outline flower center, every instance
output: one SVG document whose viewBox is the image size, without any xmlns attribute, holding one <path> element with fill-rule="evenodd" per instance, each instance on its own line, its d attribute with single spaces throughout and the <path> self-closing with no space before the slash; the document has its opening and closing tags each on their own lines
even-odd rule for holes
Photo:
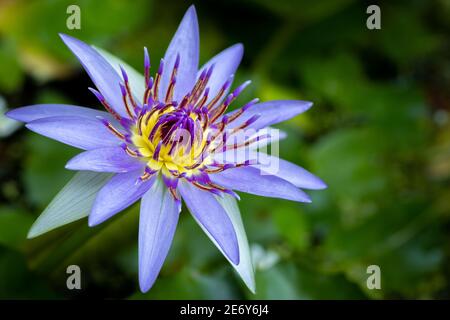
<svg viewBox="0 0 450 320">
<path fill-rule="evenodd" d="M 136 150 L 147 162 L 147 166 L 153 171 L 162 170 L 164 175 L 169 173 L 175 176 L 190 176 L 196 173 L 202 168 L 211 163 L 210 157 L 206 156 L 208 129 L 205 125 L 207 116 L 198 110 L 192 111 L 184 109 L 179 109 L 171 104 L 162 104 L 158 106 L 138 117 L 136 124 L 132 129 L 131 141 Z"/>
<path fill-rule="evenodd" d="M 172 68 L 169 84 L 166 92 L 161 93 L 159 89 L 164 63 L 162 59 L 154 80 L 149 74 L 150 62 L 146 48 L 145 51 L 144 70 L 145 92 L 141 102 L 136 99 L 131 91 L 127 73 L 121 67 L 123 82 L 119 84 L 127 117 L 123 117 L 113 110 L 100 92 L 90 89 L 104 106 L 116 119 L 121 125 L 123 130 L 117 129 L 112 123 L 105 119 L 101 119 L 111 132 L 123 141 L 122 147 L 128 155 L 138 158 L 146 164 L 145 168 L 140 180 L 147 180 L 155 174 L 161 172 L 164 181 L 176 199 L 176 188 L 179 178 L 184 178 L 197 187 L 214 193 L 221 192 L 233 192 L 215 184 L 209 179 L 209 174 L 216 173 L 235 167 L 250 165 L 249 161 L 238 163 L 219 163 L 213 160 L 214 154 L 247 146 L 262 137 L 260 136 L 229 145 L 228 137 L 245 128 L 255 121 L 259 116 L 252 116 L 241 124 L 232 128 L 224 135 L 226 127 L 242 115 L 248 108 L 257 103 L 258 99 L 254 99 L 229 116 L 224 115 L 228 107 L 250 82 L 245 82 L 223 99 L 231 84 L 233 77 L 232 75 L 213 96 L 209 97 L 208 83 L 213 71 L 214 65 L 204 69 L 198 77 L 191 90 L 178 102 L 173 98 L 180 59 L 178 55 Z"/>
</svg>

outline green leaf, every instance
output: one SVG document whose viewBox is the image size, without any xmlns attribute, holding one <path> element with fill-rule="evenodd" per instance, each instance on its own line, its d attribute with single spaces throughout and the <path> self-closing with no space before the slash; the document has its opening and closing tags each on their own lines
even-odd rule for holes
<svg viewBox="0 0 450 320">
<path fill-rule="evenodd" d="M 309 232 L 309 227 L 306 219 L 303 212 L 299 212 L 298 208 L 289 204 L 282 204 L 284 205 L 277 208 L 273 211 L 274 222 L 277 227 L 280 234 L 287 243 L 294 248 L 300 250 L 304 250 L 308 248 L 310 235 Z"/>
<path fill-rule="evenodd" d="M 66 33 L 88 43 L 103 44 L 110 43 L 116 45 L 132 34 L 134 38 L 145 21 L 149 21 L 149 17 L 152 12 L 152 0 L 136 0 L 131 6 L 127 1 L 105 0 L 100 2 L 87 0 L 76 1 L 81 10 L 81 29 L 69 30 L 66 25 L 69 14 L 65 14 L 69 5 L 73 5 L 74 1 L 68 0 L 45 0 L 43 1 L 28 1 L 24 3 L 15 2 L 1 7 L 0 32 L 7 41 L 15 44 L 18 58 L 26 71 L 43 80 L 67 75 L 69 66 L 63 62 L 70 58 L 73 65 L 79 67 L 71 53 L 57 35 L 61 32 Z M 126 23 L 123 22 L 126 16 Z"/>
<path fill-rule="evenodd" d="M 185 267 L 172 275 L 165 277 L 160 275 L 153 288 L 148 293 L 137 292 L 131 295 L 128 299 L 135 300 L 142 300 L 146 299 L 153 300 L 165 300 L 188 299 L 205 299 L 206 297 L 198 280 L 193 275 L 193 270 L 189 268 Z"/>
<path fill-rule="evenodd" d="M 34 223 L 28 234 L 28 238 L 33 238 L 44 233 L 56 228 L 85 217 L 88 215 L 97 193 L 110 178 L 111 174 L 88 172 L 78 172 L 60 192 L 56 196 Z"/>
<path fill-rule="evenodd" d="M 259 6 L 264 7 L 284 17 L 290 17 L 295 18 L 302 23 L 309 22 L 314 22 L 334 14 L 343 8 L 355 1 L 353 0 L 331 0 L 323 2 L 313 2 L 306 0 L 288 0 L 276 2 L 268 0 L 247 0 L 247 2 L 253 2 Z"/>
<path fill-rule="evenodd" d="M 17 54 L 14 47 L 4 42 L 0 43 L 0 61 L 2 61 L 2 66 L 0 69 L 0 87 L 1 91 L 9 93 L 13 92 L 18 89 L 23 83 L 25 77 L 23 71 L 20 66 L 16 57 Z"/>
<path fill-rule="evenodd" d="M 29 269 L 26 259 L 18 252 L 14 250 L 4 248 L 0 246 L 0 277 L 1 281 L 0 290 L 0 299 L 59 299 L 63 298 L 51 289 L 44 279 Z"/>
<path fill-rule="evenodd" d="M 28 229 L 32 223 L 32 219 L 31 215 L 23 214 L 25 213 L 12 209 L 14 208 L 0 208 L 0 245 L 4 245 L 11 248 L 19 248 L 25 239 L 26 234 Z"/>
<path fill-rule="evenodd" d="M 385 145 L 388 138 L 380 139 L 380 134 L 376 131 L 369 128 L 353 128 L 349 129 L 343 129 L 335 131 L 323 137 L 321 141 L 314 146 L 311 153 L 312 162 L 317 165 L 318 170 L 315 172 L 332 186 L 345 186 L 345 188 L 335 188 L 332 193 L 342 201 L 352 201 L 352 203 L 383 194 L 387 189 L 389 185 L 389 176 L 386 172 L 381 157 L 382 153 L 385 149 Z"/>
<path fill-rule="evenodd" d="M 119 75 L 121 74 L 120 65 L 126 71 L 129 79 L 131 89 L 134 95 L 139 99 L 144 96 L 145 88 L 144 76 L 122 60 L 121 59 L 106 51 L 97 47 L 93 46 L 93 48 L 99 52 L 113 67 Z"/>
<path fill-rule="evenodd" d="M 404 66 L 413 63 L 419 59 L 431 54 L 442 46 L 443 42 L 443 38 L 439 33 L 432 31 L 430 27 L 423 23 L 422 15 L 422 11 L 415 8 L 411 10 L 405 10 L 393 7 L 387 10 L 383 23 L 390 32 L 381 32 L 377 34 L 378 38 L 375 41 L 375 45 L 399 65 Z M 409 36 L 414 34 L 414 38 Z"/>
<path fill-rule="evenodd" d="M 295 269 L 292 264 L 287 265 L 286 264 L 273 266 L 272 268 L 258 272 L 256 279 L 259 289 L 257 294 L 247 298 L 260 300 L 261 299 L 275 299 L 279 300 L 290 299 L 298 299 L 300 298 L 298 290 L 296 286 L 298 276 Z"/>
</svg>

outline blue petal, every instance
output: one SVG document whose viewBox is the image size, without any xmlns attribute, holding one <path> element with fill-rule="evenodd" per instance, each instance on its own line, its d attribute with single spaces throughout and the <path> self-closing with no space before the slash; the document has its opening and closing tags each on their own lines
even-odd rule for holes
<svg viewBox="0 0 450 320">
<path fill-rule="evenodd" d="M 98 51 L 114 69 L 118 74 L 121 74 L 121 66 L 125 70 L 128 76 L 130 88 L 137 102 L 144 96 L 145 88 L 145 81 L 143 73 L 136 70 L 122 60 L 103 49 L 99 48 L 95 46 L 91 46 L 97 51 Z"/>
<path fill-rule="evenodd" d="M 83 117 L 91 119 L 95 119 L 97 117 L 102 117 L 106 119 L 111 120 L 113 116 L 106 112 L 88 108 L 73 105 L 57 104 L 37 104 L 39 105 L 34 105 L 22 107 L 11 110 L 6 113 L 6 116 L 12 119 L 23 122 L 29 122 L 40 119 L 45 118 L 59 116 L 72 116 Z"/>
<path fill-rule="evenodd" d="M 26 124 L 27 128 L 37 133 L 75 147 L 78 148 L 88 150 L 105 147 L 117 146 L 120 144 L 121 140 L 115 136 L 97 119 L 91 119 L 82 117 L 66 116 L 60 116 L 37 119 Z"/>
<path fill-rule="evenodd" d="M 327 188 L 327 185 L 319 178 L 301 167 L 282 159 L 264 153 L 258 152 L 257 157 L 258 161 L 266 165 L 262 165 L 260 164 L 253 166 L 269 173 L 273 170 L 266 169 L 272 167 L 271 163 L 272 164 L 278 162 L 278 164 L 274 166 L 276 169 L 273 174 L 291 183 L 300 188 L 308 189 L 313 190 L 319 190 Z"/>
<path fill-rule="evenodd" d="M 241 167 L 239 168 L 229 169 L 219 173 L 210 175 L 211 180 L 215 183 L 230 189 L 252 194 L 268 197 L 279 198 L 301 202 L 311 202 L 310 197 L 305 193 L 289 182 L 275 176 L 262 174 L 259 169 L 251 167 Z"/>
<path fill-rule="evenodd" d="M 176 80 L 174 95 L 174 99 L 178 101 L 190 90 L 191 90 L 195 82 L 199 59 L 199 30 L 196 12 L 194 6 L 190 6 L 185 14 L 176 32 L 169 45 L 164 57 L 164 68 L 159 93 L 160 98 L 164 97 L 169 86 L 172 70 L 178 54 L 180 55 L 180 63 Z"/>
<path fill-rule="evenodd" d="M 116 174 L 99 192 L 96 198 L 91 212 L 89 216 L 89 226 L 94 226 L 99 224 L 131 205 L 142 197 L 144 193 L 150 189 L 155 180 L 155 177 L 143 182 L 138 182 L 138 178 L 143 173 L 141 169 L 133 172 L 123 173 Z"/>
<path fill-rule="evenodd" d="M 208 82 L 209 94 L 207 102 L 211 101 L 219 92 L 225 83 L 236 71 L 241 61 L 243 54 L 244 49 L 242 44 L 236 44 L 219 53 L 207 62 L 200 70 L 197 74 L 197 79 L 204 70 L 214 65 L 213 72 L 211 78 Z M 222 95 L 225 97 L 227 92 Z"/>
<path fill-rule="evenodd" d="M 77 57 L 92 80 L 98 89 L 112 108 L 121 116 L 128 117 L 122 101 L 122 96 L 119 85 L 122 81 L 118 74 L 114 69 L 94 48 L 79 40 L 64 34 L 60 34 L 60 36 L 64 42 Z"/>
<path fill-rule="evenodd" d="M 256 130 L 278 123 L 285 121 L 295 116 L 308 110 L 312 106 L 312 102 L 297 100 L 278 100 L 274 101 L 270 101 L 256 104 L 252 106 L 247 110 L 237 119 L 229 125 L 229 128 L 237 127 L 254 116 L 259 115 L 260 117 L 247 128 L 257 129 Z M 230 116 L 233 112 L 227 115 Z"/>
<path fill-rule="evenodd" d="M 239 264 L 239 250 L 236 233 L 232 223 L 225 210 L 215 198 L 214 195 L 206 191 L 203 191 L 184 181 L 180 183 L 178 188 L 185 202 L 191 213 L 200 226 L 208 231 L 208 232 L 218 244 L 229 259 L 235 265 Z"/>
<path fill-rule="evenodd" d="M 157 180 L 149 191 L 146 192 L 142 199 L 141 203 L 139 227 L 139 280 L 141 291 L 146 292 L 151 288 L 158 275 L 166 257 L 172 242 L 179 216 L 180 208 L 175 201 L 172 195 L 159 179 Z"/>
<path fill-rule="evenodd" d="M 66 164 L 66 168 L 72 170 L 79 170 L 101 172 L 110 172 L 117 173 L 133 171 L 144 168 L 144 163 L 137 159 L 130 156 L 120 147 L 110 147 L 108 148 L 102 148 L 83 152 L 73 158 Z"/>
</svg>

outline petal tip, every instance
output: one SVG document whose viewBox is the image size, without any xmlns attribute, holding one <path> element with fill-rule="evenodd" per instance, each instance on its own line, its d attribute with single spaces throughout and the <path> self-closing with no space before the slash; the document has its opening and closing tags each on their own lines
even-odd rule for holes
<svg viewBox="0 0 450 320">
<path fill-rule="evenodd" d="M 37 233 L 34 227 L 35 226 L 32 226 L 29 231 L 27 235 L 27 239 L 32 239 L 38 236 L 39 235 L 40 235 L 38 231 Z"/>
<path fill-rule="evenodd" d="M 37 122 L 33 121 L 29 123 L 27 123 L 26 122 L 25 127 L 30 130 L 33 131 L 34 131 L 34 130 L 36 127 L 36 123 Z"/>
<path fill-rule="evenodd" d="M 198 30 L 198 19 L 196 9 L 194 5 L 191 5 L 186 12 L 185 16 L 184 16 L 183 20 L 186 18 L 190 19 L 193 24 L 195 29 Z"/>
<path fill-rule="evenodd" d="M 240 256 L 239 249 L 237 246 L 235 249 L 230 252 L 227 253 L 228 256 L 231 262 L 235 265 L 239 265 L 240 261 Z M 237 241 L 236 242 L 237 244 Z"/>
<path fill-rule="evenodd" d="M 191 14 L 195 14 L 196 16 L 196 9 L 194 4 L 193 4 L 189 6 L 186 12 L 187 13 Z"/>
<path fill-rule="evenodd" d="M 33 239 L 47 232 L 53 230 L 51 229 L 43 230 L 42 228 L 42 224 L 38 223 L 39 219 L 37 220 L 36 220 L 30 228 L 27 234 L 26 238 L 29 239 Z"/>
<path fill-rule="evenodd" d="M 238 55 L 242 58 L 244 51 L 244 45 L 241 43 L 237 43 L 235 44 L 229 48 L 235 50 L 240 54 Z"/>
<path fill-rule="evenodd" d="M 94 216 L 91 211 L 91 213 L 88 218 L 88 226 L 91 227 L 95 227 L 104 221 L 99 220 L 99 219 L 94 217 Z"/>
<path fill-rule="evenodd" d="M 329 188 L 328 187 L 328 186 L 323 180 L 319 179 L 318 180 L 317 190 L 321 190 Z"/>
<path fill-rule="evenodd" d="M 313 106 L 313 102 L 307 101 L 306 100 L 307 109 L 311 108 Z"/>
<path fill-rule="evenodd" d="M 74 164 L 73 158 L 71 159 L 66 163 L 65 168 L 65 169 L 72 170 L 78 170 Z"/>
<path fill-rule="evenodd" d="M 60 33 L 58 34 L 59 36 L 66 45 L 68 44 L 66 43 L 74 40 L 76 39 L 68 35 L 63 33 Z"/>
<path fill-rule="evenodd" d="M 44 118 L 42 119 L 37 119 L 27 123 L 25 125 L 26 128 L 37 133 L 41 133 L 39 131 L 39 129 L 42 129 L 42 127 L 44 124 L 52 121 L 52 118 Z"/>
<path fill-rule="evenodd" d="M 20 119 L 20 115 L 18 115 L 17 109 L 11 109 L 13 110 L 9 110 L 3 114 L 8 118 L 16 121 L 24 122 L 21 120 Z"/>
<path fill-rule="evenodd" d="M 140 290 L 142 293 L 146 293 L 150 290 L 151 286 L 144 282 L 140 279 L 139 282 L 139 286 Z"/>
<path fill-rule="evenodd" d="M 153 285 L 157 278 L 153 279 L 147 276 L 146 278 L 143 273 L 139 273 L 139 287 L 141 292 L 144 293 L 148 292 L 153 286 Z"/>
<path fill-rule="evenodd" d="M 253 278 L 250 284 L 247 284 L 247 288 L 249 289 L 252 294 L 256 294 L 256 286 L 255 281 Z"/>
<path fill-rule="evenodd" d="M 238 265 L 239 265 L 240 260 L 239 255 L 235 256 L 231 256 L 229 257 L 232 263 L 237 266 Z"/>
<path fill-rule="evenodd" d="M 145 294 L 146 293 L 151 289 L 146 287 L 147 286 L 140 285 L 139 288 L 140 286 L 140 291 Z"/>
<path fill-rule="evenodd" d="M 302 100 L 286 100 L 289 101 L 294 104 L 291 106 L 298 108 L 298 110 L 299 114 L 305 112 L 310 109 L 313 105 L 313 102 Z"/>
<path fill-rule="evenodd" d="M 328 187 L 328 185 L 321 179 L 316 176 L 312 176 L 311 182 L 310 185 L 307 186 L 303 186 L 303 188 L 311 190 L 320 190 L 327 189 Z"/>
<path fill-rule="evenodd" d="M 312 203 L 312 200 L 310 196 L 306 193 L 300 189 L 297 189 L 301 191 L 301 200 L 299 201 L 306 203 Z"/>
<path fill-rule="evenodd" d="M 191 5 L 186 11 L 181 21 L 180 25 L 184 23 L 185 21 L 189 21 L 194 24 L 197 28 L 198 30 L 198 19 L 196 10 L 195 5 Z"/>
<path fill-rule="evenodd" d="M 296 201 L 303 203 L 312 203 L 312 200 L 310 196 L 305 192 L 301 189 L 296 189 L 298 190 L 298 194 L 290 199 Z"/>
</svg>

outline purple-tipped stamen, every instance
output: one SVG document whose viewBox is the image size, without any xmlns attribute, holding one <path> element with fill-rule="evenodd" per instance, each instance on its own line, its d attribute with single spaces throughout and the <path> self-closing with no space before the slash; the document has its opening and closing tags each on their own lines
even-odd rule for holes
<svg viewBox="0 0 450 320">
<path fill-rule="evenodd" d="M 146 47 L 144 47 L 144 74 L 146 87 L 149 87 L 150 69 L 151 66 L 150 61 L 150 57 L 148 51 Z"/>
<path fill-rule="evenodd" d="M 121 71 L 122 77 L 125 83 L 127 83 L 129 81 L 128 76 L 124 68 L 121 65 L 119 66 Z"/>
<path fill-rule="evenodd" d="M 162 145 L 162 141 L 160 141 L 155 149 L 154 153 L 152 158 L 157 161 L 159 159 L 159 155 Z"/>
</svg>

